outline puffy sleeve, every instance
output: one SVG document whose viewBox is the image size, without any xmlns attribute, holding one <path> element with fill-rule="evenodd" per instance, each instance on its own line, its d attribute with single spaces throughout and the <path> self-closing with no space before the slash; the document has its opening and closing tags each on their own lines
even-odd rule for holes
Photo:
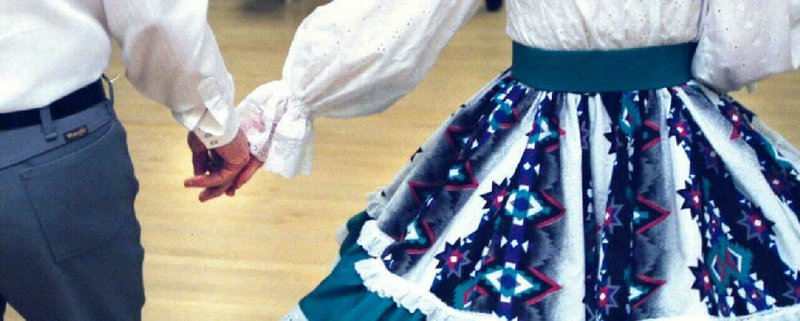
<svg viewBox="0 0 800 321">
<path fill-rule="evenodd" d="M 313 119 L 320 116 L 340 118 L 366 115 L 383 111 L 414 88 L 423 78 L 434 63 L 440 52 L 455 33 L 474 13 L 479 4 L 477 0 L 336 0 L 318 8 L 302 22 L 296 34 L 286 59 L 281 80 L 268 83 L 259 87 L 240 104 L 238 111 L 253 154 L 265 162 L 266 169 L 287 177 L 310 172 L 313 141 Z"/>
<path fill-rule="evenodd" d="M 696 78 L 716 89 L 725 92 L 738 89 L 775 74 L 800 68 L 800 0 L 707 0 L 706 14 L 702 17 L 698 48 L 693 64 L 693 73 Z"/>
<path fill-rule="evenodd" d="M 233 108 L 234 84 L 226 68 L 214 35 L 207 22 L 208 0 L 202 0 L 104 0 L 103 4 L 110 33 L 120 44 L 127 77 L 136 88 L 146 96 L 166 105 L 171 109 L 175 119 L 194 132 L 207 147 L 214 148 L 227 144 L 234 138 L 239 129 L 239 123 Z"/>
</svg>

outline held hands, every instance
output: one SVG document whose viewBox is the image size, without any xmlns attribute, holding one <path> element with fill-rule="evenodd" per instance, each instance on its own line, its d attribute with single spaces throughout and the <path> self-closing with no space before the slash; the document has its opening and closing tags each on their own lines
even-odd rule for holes
<svg viewBox="0 0 800 321">
<path fill-rule="evenodd" d="M 205 146 L 195 134 L 190 132 L 187 138 L 187 142 L 192 153 L 192 159 L 195 176 L 185 180 L 184 185 L 188 188 L 204 188 L 199 195 L 199 201 L 204 202 L 223 195 L 234 196 L 237 189 L 241 188 L 256 172 L 264 163 L 255 157 L 251 157 L 248 144 L 244 134 L 240 130 L 236 136 L 229 144 L 210 150 Z"/>
</svg>

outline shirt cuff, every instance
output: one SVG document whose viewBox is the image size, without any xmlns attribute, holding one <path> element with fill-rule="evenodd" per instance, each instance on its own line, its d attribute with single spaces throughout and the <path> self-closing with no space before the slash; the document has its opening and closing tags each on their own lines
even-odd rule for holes
<svg viewBox="0 0 800 321">
<path fill-rule="evenodd" d="M 226 131 L 221 135 L 216 135 L 206 132 L 199 128 L 195 128 L 193 132 L 208 149 L 211 149 L 227 145 L 229 143 L 235 138 L 239 130 L 239 118 L 235 112 L 231 112 L 224 127 Z"/>
<path fill-rule="evenodd" d="M 231 75 L 227 74 L 226 77 L 219 80 L 214 77 L 209 77 L 202 80 L 197 89 L 203 100 L 202 116 L 194 126 L 190 127 L 200 140 L 207 148 L 211 149 L 223 146 L 231 142 L 236 136 L 239 130 L 239 119 L 232 106 L 233 96 L 233 84 Z"/>
</svg>

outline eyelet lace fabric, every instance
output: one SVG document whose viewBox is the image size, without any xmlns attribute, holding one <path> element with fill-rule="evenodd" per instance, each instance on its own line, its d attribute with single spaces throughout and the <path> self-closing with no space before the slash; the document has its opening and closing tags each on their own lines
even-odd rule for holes
<svg viewBox="0 0 800 321">
<path fill-rule="evenodd" d="M 370 2 L 351 0 L 338 0 L 317 9 L 299 27 L 284 67 L 282 80 L 262 86 L 243 102 L 240 114 L 255 155 L 266 162 L 265 168 L 284 176 L 309 173 L 314 142 L 313 123 L 315 117 L 354 117 L 381 112 L 409 92 L 422 80 L 452 36 L 474 15 L 481 1 L 469 0 Z M 774 74 L 798 68 L 800 64 L 800 0 L 743 0 L 732 3 L 727 0 L 628 1 L 606 0 L 572 2 L 517 0 L 508 2 L 508 34 L 512 40 L 528 46 L 559 50 L 614 49 L 663 45 L 694 41 L 700 42 L 693 64 L 694 76 L 706 85 L 723 92 L 737 89 Z"/>
<path fill-rule="evenodd" d="M 708 2 L 706 12 L 703 16 L 698 49 L 694 59 L 693 72 L 696 78 L 716 89 L 725 92 L 739 89 L 769 76 L 800 67 L 800 1 L 790 0 L 766 1 L 748 0 L 738 1 L 734 5 L 730 1 L 714 0 Z"/>
<path fill-rule="evenodd" d="M 289 177 L 299 174 L 309 174 L 311 166 L 311 151 L 313 147 L 313 130 L 311 117 L 302 108 L 303 104 L 290 92 L 283 82 L 272 82 L 258 88 L 242 102 L 238 109 L 239 116 L 242 120 L 241 128 L 248 138 L 252 154 L 264 162 L 267 169 L 282 176 Z"/>
</svg>

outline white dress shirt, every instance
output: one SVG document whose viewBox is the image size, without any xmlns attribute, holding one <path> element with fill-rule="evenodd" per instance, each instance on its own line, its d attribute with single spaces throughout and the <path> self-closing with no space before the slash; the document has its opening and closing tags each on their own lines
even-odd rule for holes
<svg viewBox="0 0 800 321">
<path fill-rule="evenodd" d="M 234 89 L 232 80 L 226 69 L 214 36 L 206 21 L 207 0 L 53 0 L 41 1 L 19 0 L 1 0 L 0 5 L 0 114 L 42 107 L 98 79 L 110 63 L 112 37 L 120 44 L 127 77 L 144 95 L 168 106 L 176 119 L 190 130 L 194 130 L 207 146 L 211 148 L 226 144 L 234 137 L 238 129 L 238 120 L 232 108 Z"/>
<path fill-rule="evenodd" d="M 265 168 L 285 176 L 309 172 L 313 145 L 313 118 L 318 117 L 351 117 L 383 111 L 414 88 L 423 78 L 453 34 L 472 16 L 481 0 L 373 0 L 336 0 L 315 10 L 299 27 L 283 70 L 283 79 L 261 86 L 241 104 L 239 112 L 254 155 L 266 161 Z M 800 0 L 654 0 L 507 0 L 508 25 L 506 30 L 512 40 L 533 47 L 559 50 L 616 49 L 665 45 L 695 41 L 700 42 L 691 68 L 696 79 L 722 92 L 736 89 L 777 73 L 797 68 L 800 63 Z"/>
</svg>

